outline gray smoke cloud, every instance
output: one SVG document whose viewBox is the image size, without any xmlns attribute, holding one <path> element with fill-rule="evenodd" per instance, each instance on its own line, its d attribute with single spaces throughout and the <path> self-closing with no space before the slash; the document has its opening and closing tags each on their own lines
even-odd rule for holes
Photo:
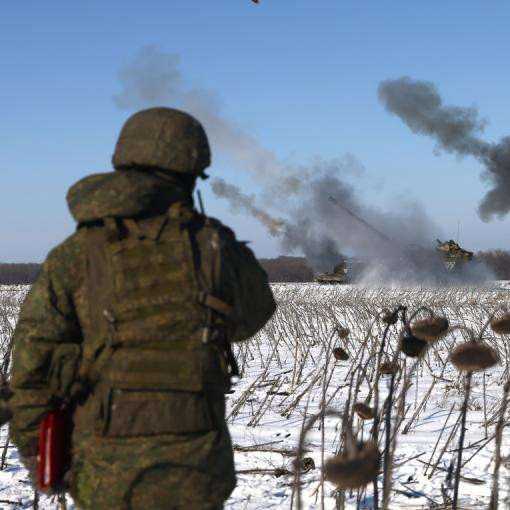
<svg viewBox="0 0 510 510">
<path fill-rule="evenodd" d="M 121 92 L 113 96 L 114 105 L 121 110 L 133 111 L 144 108 L 168 105 L 176 106 L 191 113 L 200 119 L 207 131 L 213 146 L 221 147 L 235 161 L 256 177 L 281 175 L 281 166 L 274 154 L 260 145 L 255 138 L 234 122 L 223 115 L 214 94 L 186 83 L 180 71 L 178 56 L 165 52 L 154 46 L 146 46 L 139 50 L 131 62 L 122 67 L 119 72 L 119 78 L 122 88 Z M 292 179 L 288 184 L 292 186 Z"/>
<path fill-rule="evenodd" d="M 436 141 L 438 148 L 463 156 L 470 155 L 481 161 L 484 166 L 483 178 L 492 185 L 492 189 L 488 191 L 479 204 L 478 212 L 482 220 L 489 221 L 495 216 L 502 218 L 510 211 L 510 137 L 505 137 L 498 143 L 489 143 L 483 140 L 480 135 L 484 131 L 485 123 L 475 107 L 463 107 L 444 105 L 435 85 L 431 82 L 414 80 L 405 77 L 399 79 L 382 81 L 379 86 L 378 94 L 386 109 L 400 118 L 413 132 L 430 136 Z"/>
<path fill-rule="evenodd" d="M 180 71 L 178 58 L 153 46 L 143 48 L 119 73 L 122 90 L 112 98 L 118 109 L 128 110 L 167 105 L 189 111 L 202 122 L 210 138 L 213 150 L 220 150 L 235 162 L 238 167 L 255 176 L 260 190 L 257 195 L 243 193 L 241 189 L 218 178 L 212 179 L 211 187 L 216 196 L 226 199 L 232 210 L 244 212 L 258 219 L 267 229 L 270 235 L 277 237 L 286 252 L 301 251 L 316 271 L 330 270 L 343 259 L 345 253 L 369 260 L 377 259 L 382 268 L 381 275 L 387 279 L 397 274 L 417 280 L 426 275 L 417 275 L 415 253 L 405 248 L 412 245 L 434 246 L 438 228 L 430 221 L 422 207 L 405 197 L 401 197 L 393 210 L 381 210 L 362 201 L 350 180 L 364 169 L 360 162 L 350 155 L 331 160 L 318 160 L 306 165 L 290 164 L 282 161 L 237 123 L 224 114 L 216 98 L 209 92 L 186 82 Z M 361 217 L 392 238 L 390 242 L 384 240 L 355 220 L 353 214 Z M 331 195 L 342 207 L 335 206 L 328 199 Z M 426 272 L 427 263 L 418 264 Z M 433 250 L 426 250 L 427 259 Z"/>
<path fill-rule="evenodd" d="M 119 78 L 123 88 L 121 93 L 113 96 L 114 105 L 120 110 L 135 110 L 141 108 L 153 107 L 172 103 L 181 88 L 181 74 L 179 70 L 179 59 L 177 55 L 163 52 L 154 46 L 147 46 L 140 49 L 133 60 L 121 68 L 119 72 Z"/>
</svg>

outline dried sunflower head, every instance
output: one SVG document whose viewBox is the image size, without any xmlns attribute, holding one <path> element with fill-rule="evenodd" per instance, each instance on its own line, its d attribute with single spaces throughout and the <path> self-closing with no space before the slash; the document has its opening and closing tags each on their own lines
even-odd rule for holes
<svg viewBox="0 0 510 510">
<path fill-rule="evenodd" d="M 339 326 L 336 329 L 338 336 L 341 339 L 346 339 L 349 335 L 350 331 L 348 328 Z"/>
<path fill-rule="evenodd" d="M 400 350 L 405 354 L 410 357 L 417 357 L 424 353 L 427 346 L 427 342 L 426 341 L 416 337 L 409 332 L 402 337 L 400 346 Z"/>
<path fill-rule="evenodd" d="M 0 400 L 7 401 L 12 397 L 13 393 L 10 388 L 7 382 L 4 382 L 0 384 Z"/>
<path fill-rule="evenodd" d="M 333 354 L 336 360 L 344 361 L 349 359 L 349 355 L 348 354 L 344 349 L 340 347 L 337 347 L 333 349 Z"/>
<path fill-rule="evenodd" d="M 389 325 L 393 325 L 397 323 L 398 319 L 398 310 L 392 311 L 385 309 L 382 316 L 381 317 L 382 322 Z"/>
<path fill-rule="evenodd" d="M 306 457 L 304 458 L 303 458 L 300 464 L 301 464 L 301 471 L 305 473 L 306 473 L 314 469 L 315 469 L 315 463 L 312 457 Z"/>
<path fill-rule="evenodd" d="M 398 365 L 389 361 L 388 361 L 381 363 L 380 368 L 379 370 L 381 374 L 386 375 L 390 375 L 396 373 L 398 370 Z"/>
<path fill-rule="evenodd" d="M 415 321 L 411 326 L 411 331 L 414 336 L 429 342 L 433 342 L 439 339 L 446 334 L 449 328 L 449 321 L 444 317 L 434 317 Z"/>
<path fill-rule="evenodd" d="M 301 459 L 296 458 L 293 462 L 293 467 L 295 471 L 299 469 L 300 473 L 306 473 L 316 468 L 315 463 L 313 458 L 309 457 L 305 457 Z"/>
<path fill-rule="evenodd" d="M 10 407 L 8 402 L 13 394 L 9 387 L 9 386 L 6 382 L 2 382 L 0 386 L 0 426 L 2 426 L 6 423 L 12 418 L 13 414 Z"/>
<path fill-rule="evenodd" d="M 510 314 L 506 314 L 502 317 L 497 319 L 492 320 L 490 324 L 491 328 L 495 333 L 500 334 L 510 334 Z"/>
<path fill-rule="evenodd" d="M 13 416 L 13 414 L 7 402 L 3 401 L 0 401 L 0 426 L 2 426 L 8 422 L 10 421 L 10 420 Z"/>
<path fill-rule="evenodd" d="M 377 446 L 374 442 L 366 442 L 358 445 L 357 451 L 349 455 L 344 453 L 328 459 L 325 464 L 323 470 L 325 479 L 336 485 L 340 489 L 354 489 L 364 487 L 369 483 L 378 475 L 381 457 L 380 453 Z"/>
<path fill-rule="evenodd" d="M 496 350 L 481 342 L 469 341 L 456 347 L 450 355 L 450 361 L 454 364 L 457 369 L 464 371 L 479 371 L 484 370 L 493 366 L 499 362 L 499 356 Z"/>
<path fill-rule="evenodd" d="M 353 407 L 353 409 L 359 417 L 363 419 L 364 420 L 368 420 L 373 418 L 374 417 L 374 413 L 373 409 L 368 406 L 367 404 L 363 403 L 356 403 Z"/>
</svg>

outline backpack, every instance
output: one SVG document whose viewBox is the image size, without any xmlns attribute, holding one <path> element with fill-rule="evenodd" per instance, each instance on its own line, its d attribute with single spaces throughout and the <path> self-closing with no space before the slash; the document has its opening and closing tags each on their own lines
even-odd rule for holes
<svg viewBox="0 0 510 510">
<path fill-rule="evenodd" d="M 87 228 L 87 254 L 86 287 L 89 324 L 84 328 L 80 377 L 89 388 L 87 395 L 77 406 L 75 413 L 75 428 L 83 432 L 112 437 L 125 437 L 164 434 L 188 434 L 202 432 L 219 427 L 224 419 L 224 392 L 232 371 L 225 354 L 229 346 L 225 333 L 225 320 L 232 312 L 230 305 L 210 293 L 203 282 L 215 280 L 214 272 L 221 264 L 221 252 L 218 247 L 216 260 L 201 261 L 195 235 L 206 219 L 181 202 L 176 202 L 168 209 L 168 214 L 142 221 L 131 218 L 104 218 L 104 226 Z"/>
</svg>

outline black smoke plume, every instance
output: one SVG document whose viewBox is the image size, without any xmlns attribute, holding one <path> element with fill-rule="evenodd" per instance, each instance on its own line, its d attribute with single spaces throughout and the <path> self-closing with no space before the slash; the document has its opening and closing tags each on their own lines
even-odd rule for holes
<svg viewBox="0 0 510 510">
<path fill-rule="evenodd" d="M 413 80 L 409 78 L 381 81 L 378 92 L 379 96 L 387 110 L 396 115 L 414 132 L 431 136 L 440 148 L 459 155 L 470 155 L 481 161 L 484 166 L 483 178 L 493 186 L 481 200 L 478 210 L 481 220 L 488 221 L 495 216 L 502 218 L 510 211 L 510 137 L 505 137 L 498 143 L 488 143 L 480 137 L 486 123 L 481 119 L 476 108 L 472 107 L 468 108 L 444 105 L 435 85 L 430 82 Z"/>
</svg>

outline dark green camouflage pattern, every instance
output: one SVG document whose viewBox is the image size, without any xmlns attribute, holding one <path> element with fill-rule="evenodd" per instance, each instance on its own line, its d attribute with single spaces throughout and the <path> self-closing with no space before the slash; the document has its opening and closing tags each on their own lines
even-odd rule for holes
<svg viewBox="0 0 510 510">
<path fill-rule="evenodd" d="M 141 440 L 136 438 L 121 439 L 115 438 L 75 437 L 71 491 L 79 508 L 86 509 L 136 510 L 205 509 L 221 508 L 235 486 L 235 478 L 233 469 L 230 439 L 227 428 L 195 437 L 161 436 Z"/>
<path fill-rule="evenodd" d="M 126 212 L 130 216 L 138 216 L 150 207 L 158 188 L 161 184 L 149 174 L 143 174 L 139 172 L 125 172 L 116 174 L 108 173 L 92 175 L 80 180 L 69 189 L 68 196 L 68 204 L 74 218 L 79 222 L 89 222 L 106 216 L 119 217 L 126 216 Z"/>
<path fill-rule="evenodd" d="M 92 297 L 88 295 L 85 275 L 87 270 L 86 241 L 90 229 L 102 230 L 99 220 L 106 216 L 135 217 L 150 230 L 173 203 L 180 202 L 186 207 L 192 207 L 188 190 L 176 188 L 170 180 L 143 172 L 131 171 L 120 179 L 116 173 L 97 175 L 81 181 L 71 189 L 67 199 L 73 214 L 81 226 L 75 233 L 50 252 L 26 299 L 15 330 L 11 387 L 13 395 L 9 403 L 14 414 L 10 426 L 11 438 L 25 458 L 37 454 L 39 424 L 44 416 L 58 407 L 73 389 L 72 368 L 77 353 L 87 360 L 95 355 L 94 346 L 97 325 L 92 323 L 90 311 Z M 224 403 L 221 388 L 212 389 L 216 428 L 204 432 L 128 437 L 108 437 L 92 433 L 80 420 L 75 420 L 72 444 L 72 464 L 70 492 L 80 509 L 181 509 L 219 509 L 235 485 L 231 443 L 224 419 Z M 222 254 L 219 280 L 206 282 L 217 297 L 231 304 L 235 314 L 226 322 L 230 341 L 240 341 L 248 338 L 261 328 L 274 311 L 275 305 L 265 274 L 248 248 L 236 240 L 234 234 L 220 223 L 193 212 L 197 222 L 196 238 L 200 251 L 202 263 L 206 264 L 219 245 Z M 137 199 L 136 188 L 142 195 Z"/>
<path fill-rule="evenodd" d="M 201 124 L 189 114 L 175 109 L 158 107 L 145 110 L 136 113 L 127 120 L 122 129 L 112 158 L 113 166 L 118 170 L 129 169 L 135 167 L 153 167 L 174 172 L 181 172 L 201 176 L 205 168 L 210 165 L 210 151 L 207 136 Z"/>
</svg>

